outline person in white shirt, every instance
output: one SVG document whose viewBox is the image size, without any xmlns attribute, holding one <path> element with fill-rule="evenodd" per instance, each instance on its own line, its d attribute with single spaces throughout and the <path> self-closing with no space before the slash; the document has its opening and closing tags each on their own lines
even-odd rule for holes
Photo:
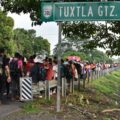
<svg viewBox="0 0 120 120">
<path fill-rule="evenodd" d="M 57 61 L 53 61 L 53 66 L 54 78 L 56 80 L 58 76 L 58 68 Z"/>
</svg>

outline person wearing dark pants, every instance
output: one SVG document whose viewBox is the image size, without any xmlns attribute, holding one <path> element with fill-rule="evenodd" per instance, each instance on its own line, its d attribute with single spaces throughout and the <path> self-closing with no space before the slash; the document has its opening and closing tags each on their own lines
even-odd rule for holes
<svg viewBox="0 0 120 120">
<path fill-rule="evenodd" d="M 1 75 L 0 78 L 0 104 L 2 104 L 4 100 L 4 96 L 3 95 L 5 91 L 5 81 Z"/>
<path fill-rule="evenodd" d="M 10 73 L 12 81 L 11 79 L 11 85 L 12 97 L 12 101 L 19 100 L 20 94 L 20 87 L 19 80 L 21 76 L 22 78 L 22 63 L 20 68 L 19 66 L 19 60 L 21 60 L 21 55 L 19 53 L 15 53 L 15 54 L 13 58 L 9 64 L 10 68 Z"/>
<path fill-rule="evenodd" d="M 6 59 L 5 52 L 4 48 L 0 48 L 0 103 L 1 105 L 4 101 L 4 95 L 3 95 L 5 91 L 6 86 L 5 85 L 6 81 L 9 82 L 11 81 L 10 72 L 8 63 Z"/>
<path fill-rule="evenodd" d="M 10 94 L 10 83 L 6 81 L 6 95 L 9 96 Z"/>
<path fill-rule="evenodd" d="M 11 79 L 12 79 L 11 84 L 12 98 L 13 101 L 19 99 L 20 93 L 19 94 L 20 89 L 19 85 L 20 87 L 19 82 L 19 76 L 13 76 L 12 74 Z"/>
</svg>

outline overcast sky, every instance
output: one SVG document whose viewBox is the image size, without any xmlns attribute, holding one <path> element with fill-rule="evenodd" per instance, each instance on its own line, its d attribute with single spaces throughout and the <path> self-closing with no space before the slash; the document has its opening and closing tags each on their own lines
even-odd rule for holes
<svg viewBox="0 0 120 120">
<path fill-rule="evenodd" d="M 14 28 L 23 28 L 29 30 L 27 29 L 32 29 L 36 30 L 37 37 L 38 36 L 42 36 L 44 38 L 48 39 L 48 40 L 51 44 L 51 53 L 53 49 L 54 48 L 58 41 L 58 27 L 56 23 L 54 22 L 44 23 L 40 26 L 36 26 L 32 27 L 31 25 L 31 21 L 29 17 L 29 15 L 19 14 L 21 15 L 14 14 L 10 14 L 9 12 L 8 16 L 11 16 L 14 20 Z"/>
</svg>

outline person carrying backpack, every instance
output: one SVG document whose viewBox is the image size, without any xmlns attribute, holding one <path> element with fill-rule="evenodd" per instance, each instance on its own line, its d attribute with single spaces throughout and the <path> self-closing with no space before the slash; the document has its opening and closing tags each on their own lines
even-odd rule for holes
<svg viewBox="0 0 120 120">
<path fill-rule="evenodd" d="M 0 48 L 0 103 L 1 105 L 4 101 L 4 95 L 3 94 L 5 91 L 6 85 L 5 87 L 6 83 L 6 82 L 10 82 L 11 81 L 10 72 L 7 60 L 6 59 L 5 52 L 4 48 Z"/>
<path fill-rule="evenodd" d="M 19 53 L 15 53 L 14 57 L 12 59 L 9 64 L 10 70 L 11 80 L 12 78 L 11 84 L 12 96 L 12 100 L 14 100 L 19 99 L 20 93 L 20 89 L 19 80 L 21 76 L 21 68 L 20 70 L 18 62 L 21 56 Z"/>
<path fill-rule="evenodd" d="M 36 57 L 34 60 L 34 65 L 31 67 L 30 72 L 30 77 L 32 77 L 33 84 L 34 82 L 35 84 L 39 82 L 40 81 L 45 81 L 46 71 L 44 68 L 43 60 L 41 58 L 39 59 Z"/>
</svg>

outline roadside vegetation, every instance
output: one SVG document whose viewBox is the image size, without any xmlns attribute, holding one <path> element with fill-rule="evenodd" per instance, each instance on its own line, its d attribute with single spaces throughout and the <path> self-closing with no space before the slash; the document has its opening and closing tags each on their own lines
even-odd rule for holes
<svg viewBox="0 0 120 120">
<path fill-rule="evenodd" d="M 113 97 L 113 95 L 118 94 L 120 94 L 120 70 L 116 71 L 115 71 L 111 73 L 96 80 L 92 81 L 91 86 L 92 84 L 92 88 L 93 86 L 97 91 L 106 95 L 106 96 Z"/>
<path fill-rule="evenodd" d="M 12 114 L 0 120 L 27 120 L 25 119 L 34 120 L 32 119 L 39 120 L 49 120 L 47 119 L 54 120 L 119 120 L 120 112 L 120 70 L 116 70 L 118 71 L 111 72 L 111 73 L 104 76 L 99 79 L 93 80 L 88 84 L 87 84 L 85 89 L 82 88 L 82 80 L 81 83 L 81 87 L 79 92 L 76 87 L 74 93 L 70 93 L 65 97 L 61 99 L 61 112 L 59 113 L 56 112 L 56 95 L 52 95 L 50 100 L 45 100 L 45 98 L 38 98 L 32 101 L 24 103 L 22 107 L 21 111 Z"/>
<path fill-rule="evenodd" d="M 120 110 L 120 70 L 119 70 L 111 73 L 98 79 L 91 81 L 90 84 L 88 84 L 84 90 L 81 85 L 81 90 L 79 91 L 76 89 L 74 93 L 75 94 L 69 94 L 66 98 L 62 98 L 61 107 L 61 113 L 56 113 L 56 97 L 57 96 L 53 95 L 50 100 L 46 100 L 43 98 L 39 98 L 31 102 L 25 103 L 22 110 L 24 113 L 35 114 L 33 113 L 47 112 L 48 115 L 64 116 L 65 120 L 71 120 L 75 119 L 75 120 L 79 119 L 84 120 L 84 119 L 95 120 L 119 120 Z"/>
</svg>

